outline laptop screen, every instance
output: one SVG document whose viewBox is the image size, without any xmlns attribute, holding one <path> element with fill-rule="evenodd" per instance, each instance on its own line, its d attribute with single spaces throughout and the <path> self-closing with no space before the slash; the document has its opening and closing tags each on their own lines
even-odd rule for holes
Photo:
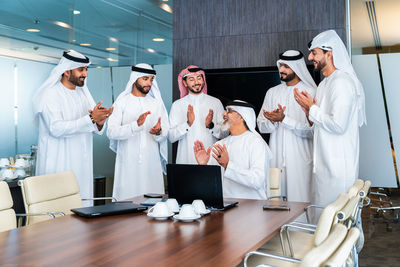
<svg viewBox="0 0 400 267">
<path fill-rule="evenodd" d="M 223 199 L 221 175 L 221 170 L 220 166 L 202 165 L 172 164 L 168 164 L 167 167 L 168 194 L 170 198 L 176 198 L 179 204 L 191 204 L 195 199 L 199 199 L 203 200 L 206 206 L 221 209 L 223 208 Z"/>
</svg>

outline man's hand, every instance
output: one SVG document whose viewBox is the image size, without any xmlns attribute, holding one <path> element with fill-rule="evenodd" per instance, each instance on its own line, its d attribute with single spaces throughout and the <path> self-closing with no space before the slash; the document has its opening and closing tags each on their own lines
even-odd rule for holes
<svg viewBox="0 0 400 267">
<path fill-rule="evenodd" d="M 192 125 L 195 119 L 195 115 L 193 110 L 193 106 L 189 104 L 188 106 L 187 113 L 187 123 L 190 127 Z"/>
<path fill-rule="evenodd" d="M 155 135 L 160 135 L 162 130 L 161 127 L 161 116 L 160 118 L 159 116 L 158 121 L 154 127 L 150 129 L 149 133 Z"/>
<path fill-rule="evenodd" d="M 106 108 L 101 106 L 102 102 L 101 100 L 99 103 L 97 103 L 93 110 L 91 110 L 87 111 L 91 114 L 93 122 L 95 122 L 99 130 L 101 130 L 107 118 L 111 115 L 113 111 L 113 107 L 109 108 Z"/>
<path fill-rule="evenodd" d="M 196 160 L 199 165 L 207 165 L 208 162 L 210 158 L 211 147 L 208 148 L 207 151 L 206 151 L 202 142 L 198 140 L 197 139 L 194 143 L 194 147 L 193 147 Z"/>
<path fill-rule="evenodd" d="M 306 114 L 308 117 L 308 113 L 310 109 L 313 104 L 316 104 L 316 99 L 314 98 L 305 91 L 300 92 L 296 87 L 294 90 L 294 95 L 295 99 L 300 106 L 301 106 L 303 110 Z"/>
<path fill-rule="evenodd" d="M 205 120 L 205 124 L 206 128 L 210 128 L 211 124 L 212 124 L 213 114 L 213 110 L 211 109 L 209 109 L 209 112 Z"/>
<path fill-rule="evenodd" d="M 285 115 L 284 112 L 286 108 L 286 106 L 282 107 L 279 103 L 278 106 L 278 108 L 270 112 L 263 110 L 263 113 L 264 117 L 271 121 L 272 123 L 276 122 L 280 122 L 284 119 Z"/>
<path fill-rule="evenodd" d="M 225 169 L 226 169 L 229 162 L 229 157 L 227 149 L 225 145 L 221 146 L 220 144 L 215 144 L 214 143 L 212 153 L 213 151 L 213 156 L 220 165 Z"/>
<path fill-rule="evenodd" d="M 137 125 L 140 127 L 141 126 L 145 123 L 146 117 L 150 114 L 152 113 L 149 111 L 146 112 L 140 115 L 137 121 Z"/>
</svg>

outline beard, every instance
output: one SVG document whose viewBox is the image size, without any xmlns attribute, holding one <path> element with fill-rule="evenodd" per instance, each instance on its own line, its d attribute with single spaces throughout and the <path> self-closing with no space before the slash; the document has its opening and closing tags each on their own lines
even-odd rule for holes
<svg viewBox="0 0 400 267">
<path fill-rule="evenodd" d="M 321 71 L 326 65 L 326 61 L 324 60 L 319 62 L 318 62 L 316 66 L 315 65 L 315 70 Z"/>
<path fill-rule="evenodd" d="M 138 90 L 139 91 L 144 94 L 148 94 L 151 88 L 150 86 L 150 89 L 149 86 L 144 87 L 142 86 L 141 86 L 136 80 L 135 85 Z M 147 88 L 149 88 L 147 91 L 144 89 Z"/>
<path fill-rule="evenodd" d="M 289 82 L 293 80 L 295 77 L 295 73 L 292 73 L 288 74 L 284 73 L 280 73 L 281 75 L 280 80 L 281 78 L 281 81 L 285 82 Z M 283 77 L 282 74 L 285 74 L 286 74 L 286 77 Z"/>
<path fill-rule="evenodd" d="M 193 87 L 189 87 L 188 85 L 187 89 L 194 94 L 198 94 L 201 93 L 204 87 L 204 83 L 200 86 L 200 90 L 196 89 L 192 89 L 196 86 L 198 85 L 194 85 Z"/>
<path fill-rule="evenodd" d="M 231 122 L 230 122 L 227 120 L 222 124 L 221 129 L 221 130 L 225 132 L 225 131 L 229 130 L 229 129 L 231 126 Z"/>
<path fill-rule="evenodd" d="M 81 76 L 80 77 L 76 76 L 73 75 L 71 71 L 71 74 L 69 78 L 68 79 L 69 82 L 76 86 L 81 87 L 85 84 L 84 83 L 85 77 Z M 82 78 L 83 78 L 83 80 L 79 80 Z"/>
</svg>

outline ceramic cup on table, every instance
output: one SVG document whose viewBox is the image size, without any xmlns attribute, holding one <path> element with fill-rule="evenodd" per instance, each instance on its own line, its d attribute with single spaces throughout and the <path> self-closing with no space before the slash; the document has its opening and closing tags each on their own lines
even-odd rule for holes
<svg viewBox="0 0 400 267">
<path fill-rule="evenodd" d="M 190 204 L 183 204 L 181 208 L 179 214 L 179 218 L 183 219 L 188 218 L 194 218 L 198 216 L 198 215 L 195 211 L 192 205 Z"/>
<path fill-rule="evenodd" d="M 4 179 L 12 179 L 14 178 L 14 174 L 13 170 L 9 169 L 5 169 L 2 173 L 1 178 Z"/>
<path fill-rule="evenodd" d="M 178 213 L 179 211 L 179 205 L 176 199 L 172 198 L 171 198 L 167 200 L 166 203 L 170 211 L 171 212 Z"/>
<path fill-rule="evenodd" d="M 171 213 L 168 207 L 166 202 L 157 202 L 153 207 L 149 209 L 148 214 L 152 216 L 153 217 L 166 217 L 171 216 Z"/>
<path fill-rule="evenodd" d="M 207 213 L 207 210 L 205 205 L 203 201 L 199 199 L 197 199 L 192 202 L 192 205 L 194 209 L 197 214 L 203 214 Z"/>
<path fill-rule="evenodd" d="M 9 159 L 7 158 L 1 158 L 0 161 L 0 167 L 4 167 L 10 165 Z"/>
<path fill-rule="evenodd" d="M 24 159 L 22 158 L 20 158 L 16 160 L 15 165 L 16 168 L 25 168 L 27 164 L 26 163 Z"/>
</svg>

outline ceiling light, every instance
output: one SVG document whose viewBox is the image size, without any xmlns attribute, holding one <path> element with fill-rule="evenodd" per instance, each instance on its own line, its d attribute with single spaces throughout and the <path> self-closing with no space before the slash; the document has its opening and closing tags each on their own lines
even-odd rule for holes
<svg viewBox="0 0 400 267">
<path fill-rule="evenodd" d="M 119 41 L 115 38 L 111 37 L 109 37 L 109 40 L 114 42 L 118 42 Z"/>
<path fill-rule="evenodd" d="M 156 42 L 162 42 L 166 40 L 163 38 L 153 38 L 152 40 Z"/>
<path fill-rule="evenodd" d="M 76 42 L 76 40 L 74 39 L 70 42 Z"/>
<path fill-rule="evenodd" d="M 155 53 L 156 51 L 154 49 L 148 48 L 146 50 L 151 53 Z"/>
<path fill-rule="evenodd" d="M 117 49 L 113 47 L 109 47 L 105 49 L 108 51 L 113 51 Z"/>
<path fill-rule="evenodd" d="M 113 62 L 117 62 L 120 60 L 116 59 L 114 59 L 109 57 L 105 59 L 109 60 L 107 61 Z"/>
<path fill-rule="evenodd" d="M 72 29 L 72 26 L 66 23 L 59 21 L 53 21 L 53 23 L 61 27 L 65 28 Z"/>
<path fill-rule="evenodd" d="M 73 14 L 76 15 L 80 14 L 80 11 L 78 10 L 73 10 Z"/>
<path fill-rule="evenodd" d="M 84 46 L 91 46 L 91 44 L 89 43 L 82 43 L 79 45 Z"/>
<path fill-rule="evenodd" d="M 31 28 L 33 29 L 26 29 L 26 31 L 31 32 L 40 32 L 40 30 L 39 29 L 35 29 Z"/>
<path fill-rule="evenodd" d="M 160 3 L 159 6 L 160 8 L 167 12 L 172 14 L 172 9 L 169 5 L 164 3 Z"/>
<path fill-rule="evenodd" d="M 161 1 L 168 2 L 168 0 L 167 0 L 163 0 Z"/>
<path fill-rule="evenodd" d="M 96 68 L 103 68 L 100 66 L 96 66 Z"/>
</svg>

